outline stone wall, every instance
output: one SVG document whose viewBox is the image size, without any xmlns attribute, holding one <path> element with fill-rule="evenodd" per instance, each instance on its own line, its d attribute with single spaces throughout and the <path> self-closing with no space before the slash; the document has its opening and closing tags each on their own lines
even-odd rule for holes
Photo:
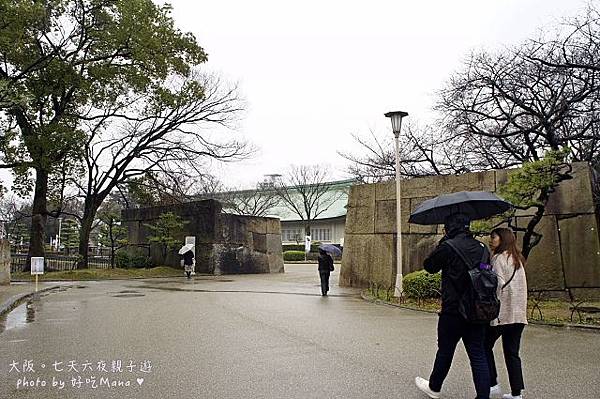
<svg viewBox="0 0 600 399">
<path fill-rule="evenodd" d="M 586 163 L 574 163 L 573 168 L 573 179 L 564 181 L 550 199 L 544 216 L 537 229 L 544 235 L 542 242 L 531 251 L 526 269 L 530 289 L 563 291 L 568 288 L 574 293 L 581 296 L 587 295 L 600 296 L 600 240 L 597 204 L 594 200 L 593 171 Z M 345 243 L 340 276 L 340 286 L 366 287 L 372 282 L 389 288 L 394 285 L 397 271 L 396 258 L 396 210 L 395 181 L 383 183 L 353 186 L 349 197 L 345 236 Z M 407 223 L 410 213 L 423 201 L 444 193 L 466 190 L 496 191 L 499 186 L 507 181 L 507 171 L 488 171 L 454 176 L 439 176 L 410 179 L 402 182 L 403 275 L 422 268 L 423 261 L 442 236 L 442 226 L 423 226 Z M 533 209 L 517 213 L 516 225 L 525 225 L 533 213 Z"/>
<path fill-rule="evenodd" d="M 10 285 L 11 277 L 11 263 L 10 246 L 8 240 L 0 239 L 0 285 Z"/>
<path fill-rule="evenodd" d="M 281 239 L 280 219 L 223 214 L 221 204 L 214 199 L 166 206 L 123 210 L 122 215 L 123 220 L 128 229 L 128 239 L 131 246 L 147 244 L 147 238 L 150 232 L 146 225 L 155 223 L 163 212 L 172 212 L 184 219 L 185 223 L 177 238 L 183 242 L 185 236 L 196 236 L 196 272 L 213 274 L 252 273 L 266 273 L 283 272 L 283 263 Z M 152 264 L 180 267 L 180 258 L 177 252 L 179 248 L 169 251 L 165 257 L 161 248 L 157 245 L 150 245 L 150 255 Z"/>
</svg>

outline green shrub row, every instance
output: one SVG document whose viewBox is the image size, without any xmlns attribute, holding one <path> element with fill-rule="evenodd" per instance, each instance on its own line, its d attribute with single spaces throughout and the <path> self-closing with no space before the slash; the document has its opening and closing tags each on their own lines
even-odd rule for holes
<svg viewBox="0 0 600 399">
<path fill-rule="evenodd" d="M 408 297 L 417 299 L 438 298 L 440 297 L 441 289 L 441 273 L 430 274 L 424 270 L 420 270 L 406 275 L 403 278 L 403 284 L 404 294 Z"/>
<path fill-rule="evenodd" d="M 300 251 L 304 252 L 305 248 L 306 247 L 302 244 L 283 244 L 282 247 L 284 252 L 289 251 Z M 310 252 L 318 252 L 319 243 L 312 243 Z"/>
<path fill-rule="evenodd" d="M 151 262 L 149 257 L 145 255 L 133 252 L 123 251 L 118 251 L 115 255 L 115 261 L 116 267 L 121 268 L 147 268 L 151 266 Z"/>
<path fill-rule="evenodd" d="M 283 255 L 284 261 L 302 261 L 305 259 L 305 255 L 304 251 L 289 250 L 284 252 L 283 251 Z"/>
</svg>

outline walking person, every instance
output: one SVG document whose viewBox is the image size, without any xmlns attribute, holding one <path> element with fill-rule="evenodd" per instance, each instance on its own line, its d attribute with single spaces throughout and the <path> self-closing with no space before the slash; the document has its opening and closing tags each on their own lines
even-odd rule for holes
<svg viewBox="0 0 600 399">
<path fill-rule="evenodd" d="M 327 296 L 327 292 L 329 291 L 329 281 L 330 273 L 334 270 L 333 261 L 332 257 L 328 253 L 322 249 L 319 249 L 318 264 L 318 269 L 320 277 L 321 284 L 321 288 L 322 296 Z"/>
<path fill-rule="evenodd" d="M 498 318 L 492 321 L 486 332 L 486 341 L 485 345 L 491 381 L 491 394 L 496 396 L 501 394 L 501 389 L 498 383 L 493 348 L 498 338 L 502 337 L 502 346 L 511 389 L 511 393 L 502 395 L 502 399 L 522 399 L 522 391 L 524 387 L 522 364 L 519 354 L 521 338 L 524 328 L 527 323 L 527 288 L 526 275 L 524 269 L 525 259 L 517 247 L 515 235 L 509 228 L 497 228 L 491 232 L 490 246 L 492 250 L 492 257 L 491 264 L 498 277 L 498 296 L 500 300 L 500 312 Z"/>
<path fill-rule="evenodd" d="M 464 300 L 465 294 L 470 288 L 470 279 L 468 271 L 470 267 L 463 259 L 472 260 L 472 264 L 489 262 L 489 252 L 483 244 L 474 239 L 469 229 L 470 219 L 465 214 L 453 214 L 446 218 L 444 225 L 445 235 L 438 245 L 424 262 L 424 269 L 430 273 L 442 272 L 442 304 L 437 327 L 438 343 L 438 348 L 433 368 L 429 380 L 419 377 L 414 378 L 417 387 L 431 398 L 439 398 L 442 385 L 450 369 L 458 341 L 462 339 L 469 358 L 475 387 L 477 395 L 475 399 L 489 399 L 490 387 L 490 377 L 484 347 L 486 324 L 470 322 L 465 314 Z M 460 256 L 457 250 L 461 252 Z"/>
<path fill-rule="evenodd" d="M 185 274 L 186 272 L 187 279 L 191 279 L 191 274 L 194 269 L 194 253 L 191 249 L 182 255 L 183 259 L 182 261 L 183 263 Z"/>
</svg>

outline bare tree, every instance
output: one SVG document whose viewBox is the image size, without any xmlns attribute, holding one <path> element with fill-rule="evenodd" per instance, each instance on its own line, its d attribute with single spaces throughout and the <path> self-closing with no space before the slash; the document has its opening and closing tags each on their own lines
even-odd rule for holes
<svg viewBox="0 0 600 399">
<path fill-rule="evenodd" d="M 492 159 L 488 159 L 487 155 L 491 150 L 489 143 L 483 143 L 481 138 L 464 138 L 456 141 L 452 135 L 446 133 L 443 126 L 438 127 L 429 125 L 421 127 L 411 121 L 400 135 L 400 172 L 401 176 L 408 178 L 436 175 L 463 173 L 501 166 Z M 351 135 L 361 148 L 361 153 L 338 152 L 342 157 L 351 162 L 347 170 L 352 175 L 360 182 L 378 182 L 395 178 L 395 147 L 393 135 L 387 133 L 378 135 L 372 130 L 368 136 Z"/>
<path fill-rule="evenodd" d="M 272 209 L 279 205 L 280 199 L 273 187 L 265 186 L 259 183 L 255 188 L 242 190 L 240 189 L 230 189 L 226 191 L 211 194 L 203 195 L 202 198 L 215 198 L 223 204 L 223 209 L 227 212 L 235 214 L 263 217 L 268 215 Z"/>
<path fill-rule="evenodd" d="M 284 206 L 299 217 L 304 223 L 306 235 L 311 235 L 311 223 L 330 208 L 333 204 L 345 194 L 345 192 L 332 186 L 332 184 L 327 182 L 329 171 L 327 167 L 316 165 L 304 165 L 302 166 L 292 166 L 289 172 L 285 176 L 283 180 L 274 184 L 274 189 Z"/>
<path fill-rule="evenodd" d="M 102 110 L 90 110 L 86 127 L 88 138 L 85 144 L 86 177 L 77 185 L 84 198 L 84 207 L 82 219 L 79 251 L 82 258 L 81 267 L 87 267 L 87 244 L 96 212 L 104 200 L 115 188 L 137 177 L 145 175 L 149 172 L 170 172 L 186 169 L 186 175 L 200 172 L 205 159 L 228 161 L 239 160 L 249 155 L 252 149 L 245 142 L 233 140 L 223 141 L 203 129 L 216 126 L 230 127 L 243 108 L 243 103 L 238 96 L 236 86 L 227 87 L 216 77 L 194 75 L 190 78 L 179 82 L 173 82 L 170 90 L 159 99 L 142 95 L 133 97 L 128 103 Z"/>
<path fill-rule="evenodd" d="M 580 16 L 576 16 L 565 20 L 561 27 L 562 28 L 553 39 L 549 40 L 540 39 L 531 41 L 537 45 L 537 51 L 532 52 L 529 56 L 530 59 L 547 66 L 574 69 L 580 69 L 594 71 L 600 71 L 600 12 L 591 1 L 587 6 L 584 14 Z M 545 54 L 549 51 L 558 54 L 558 58 L 546 59 Z"/>
<path fill-rule="evenodd" d="M 540 55 L 544 49 L 543 59 L 559 61 L 560 56 L 553 47 L 541 48 L 527 43 L 518 48 L 495 53 L 483 51 L 471 55 L 462 69 L 453 76 L 442 91 L 436 108 L 442 115 L 442 121 L 446 131 L 451 133 L 450 140 L 463 141 L 466 145 L 476 143 L 478 138 L 485 140 L 492 146 L 480 149 L 496 164 L 517 165 L 527 161 L 538 161 L 548 149 L 556 151 L 564 147 L 571 148 L 571 160 L 593 161 L 598 158 L 600 148 L 597 144 L 599 139 L 599 89 L 600 75 L 595 71 L 551 66 L 531 59 L 531 54 Z M 472 145 L 466 148 L 473 149 Z"/>
</svg>

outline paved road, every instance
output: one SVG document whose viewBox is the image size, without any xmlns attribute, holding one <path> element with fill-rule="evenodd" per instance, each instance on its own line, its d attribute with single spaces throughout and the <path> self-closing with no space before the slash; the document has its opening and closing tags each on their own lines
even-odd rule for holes
<svg viewBox="0 0 600 399">
<path fill-rule="evenodd" d="M 43 296 L 40 301 L 19 307 L 2 323 L 4 330 L 0 336 L 0 398 L 390 398 L 424 398 L 413 385 L 413 376 L 429 374 L 435 350 L 435 315 L 370 304 L 357 297 L 357 291 L 332 287 L 331 296 L 324 298 L 319 295 L 318 277 L 312 265 L 289 265 L 284 275 L 200 277 L 190 282 L 178 278 L 132 281 L 86 282 Z M 600 334 L 576 331 L 568 331 L 531 326 L 525 330 L 524 359 L 528 398 L 600 398 Z M 474 393 L 465 355 L 461 346 L 443 392 L 446 398 L 474 398 Z M 22 387 L 22 377 L 30 384 L 45 381 L 46 386 Z M 71 378 L 81 377 L 81 387 L 73 387 Z M 27 371 L 27 360 L 36 372 L 23 372 L 24 363 Z M 53 382 L 65 382 L 64 388 L 52 387 Z M 117 363 L 112 373 L 112 361 L 121 360 L 121 372 Z"/>
</svg>

